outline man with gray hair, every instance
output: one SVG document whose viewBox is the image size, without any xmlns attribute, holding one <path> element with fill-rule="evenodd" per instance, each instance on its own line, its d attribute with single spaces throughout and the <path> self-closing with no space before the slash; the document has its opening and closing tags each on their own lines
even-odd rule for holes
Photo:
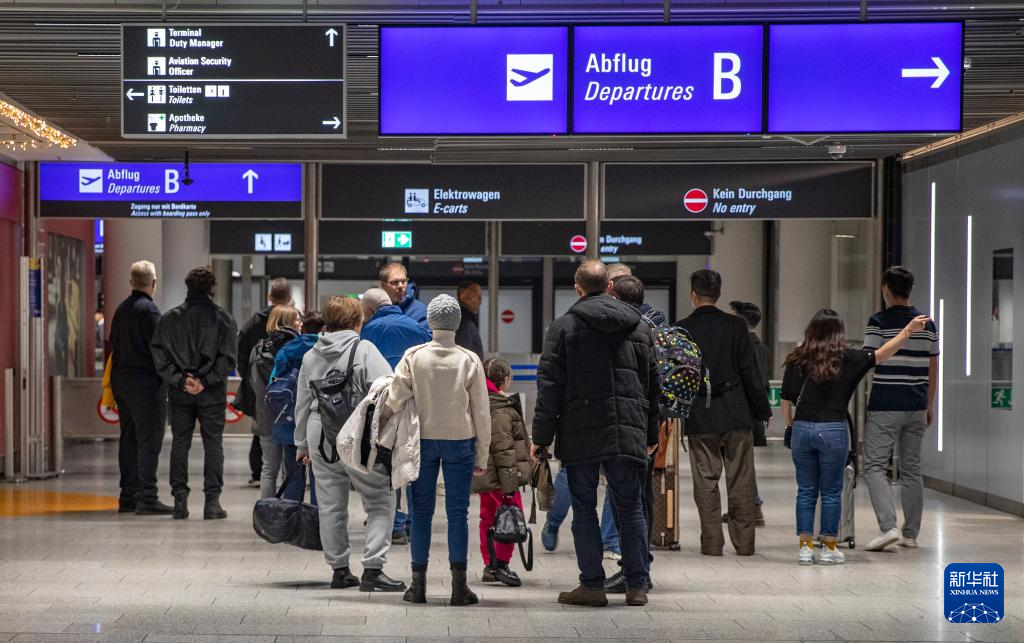
<svg viewBox="0 0 1024 643">
<path fill-rule="evenodd" d="M 112 351 L 111 384 L 118 409 L 120 425 L 119 459 L 120 487 L 119 512 L 133 512 L 138 515 L 170 514 L 173 508 L 159 501 L 157 490 L 157 467 L 165 429 L 166 389 L 154 365 L 150 345 L 160 313 L 152 298 L 156 287 L 156 268 L 150 261 L 138 261 L 131 266 L 130 283 L 133 292 L 117 307 L 111 322 L 110 342 Z"/>
</svg>

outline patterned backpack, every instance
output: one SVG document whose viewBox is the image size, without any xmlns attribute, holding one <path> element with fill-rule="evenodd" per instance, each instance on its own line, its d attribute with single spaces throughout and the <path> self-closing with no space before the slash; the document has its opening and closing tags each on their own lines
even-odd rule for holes
<svg viewBox="0 0 1024 643">
<path fill-rule="evenodd" d="M 646 316 L 645 321 L 652 326 L 655 336 L 654 347 L 659 373 L 659 381 L 660 389 L 659 402 L 662 417 L 688 418 L 694 401 L 703 386 L 706 394 L 706 406 L 710 406 L 711 394 L 710 374 L 703 364 L 701 352 L 696 343 L 684 329 L 664 323 L 656 325 Z"/>
</svg>

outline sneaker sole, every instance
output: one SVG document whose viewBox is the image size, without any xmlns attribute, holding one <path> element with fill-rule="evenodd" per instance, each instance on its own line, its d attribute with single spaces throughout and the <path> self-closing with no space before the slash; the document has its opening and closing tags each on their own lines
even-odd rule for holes
<svg viewBox="0 0 1024 643">
<path fill-rule="evenodd" d="M 811 566 L 815 563 L 814 562 L 813 560 L 806 560 L 800 559 L 799 561 L 798 559 L 798 564 L 802 566 Z"/>
<path fill-rule="evenodd" d="M 818 565 L 829 566 L 833 566 L 840 565 L 845 563 L 845 561 L 823 560 L 816 561 Z"/>
<path fill-rule="evenodd" d="M 899 541 L 899 537 L 894 537 L 887 539 L 878 545 L 873 547 L 869 546 L 865 548 L 866 551 L 875 552 L 883 551 L 883 550 Z"/>
</svg>

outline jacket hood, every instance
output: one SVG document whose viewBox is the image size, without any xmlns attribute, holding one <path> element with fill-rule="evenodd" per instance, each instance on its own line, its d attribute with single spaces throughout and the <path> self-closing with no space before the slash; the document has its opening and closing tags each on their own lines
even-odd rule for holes
<svg viewBox="0 0 1024 643">
<path fill-rule="evenodd" d="M 666 315 L 652 306 L 645 301 L 640 308 L 640 313 L 644 319 L 651 323 L 654 326 L 662 325 L 667 323 L 667 319 Z"/>
<path fill-rule="evenodd" d="M 415 283 L 410 281 L 407 285 L 406 293 L 402 300 L 398 305 L 404 312 L 412 303 L 414 301 L 418 300 L 418 293 L 419 295 L 418 287 Z"/>
<path fill-rule="evenodd" d="M 575 303 L 568 312 L 582 319 L 586 324 L 603 333 L 621 333 L 630 331 L 636 327 L 641 320 L 640 314 L 634 307 L 620 301 L 606 294 L 599 294 L 584 297 Z"/>
<path fill-rule="evenodd" d="M 327 360 L 334 360 L 347 353 L 348 349 L 360 338 L 354 331 L 348 330 L 324 334 L 320 336 L 312 350 L 322 357 Z"/>
<path fill-rule="evenodd" d="M 500 392 L 489 392 L 490 409 L 492 413 L 499 410 L 507 408 L 512 408 L 521 416 L 523 415 L 520 400 L 520 396 L 516 394 L 506 395 Z"/>
<path fill-rule="evenodd" d="M 397 315 L 404 315 L 402 309 L 397 305 L 390 304 L 392 305 L 387 305 L 379 307 L 370 320 L 370 322 L 379 318 Z"/>
<path fill-rule="evenodd" d="M 291 328 L 286 328 L 284 329 L 278 329 L 272 332 L 269 336 L 270 341 L 275 351 L 286 345 L 286 344 L 299 337 L 299 333 Z"/>
</svg>

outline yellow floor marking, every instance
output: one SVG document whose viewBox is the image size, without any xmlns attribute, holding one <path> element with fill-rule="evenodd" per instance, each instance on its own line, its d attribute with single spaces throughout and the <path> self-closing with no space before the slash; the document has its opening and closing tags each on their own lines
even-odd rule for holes
<svg viewBox="0 0 1024 643">
<path fill-rule="evenodd" d="M 117 511 L 119 498 L 80 493 L 60 492 L 4 487 L 0 487 L 0 516 L 19 516 L 100 511 Z"/>
</svg>

